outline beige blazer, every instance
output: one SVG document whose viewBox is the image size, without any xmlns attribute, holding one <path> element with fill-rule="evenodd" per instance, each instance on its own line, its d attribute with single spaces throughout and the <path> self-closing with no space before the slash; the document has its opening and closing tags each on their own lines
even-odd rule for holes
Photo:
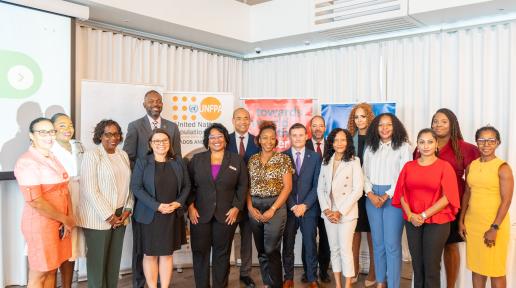
<svg viewBox="0 0 516 288">
<path fill-rule="evenodd" d="M 106 221 L 116 210 L 118 196 L 115 175 L 111 167 L 111 163 L 105 150 L 101 144 L 95 149 L 85 152 L 81 164 L 81 178 L 80 182 L 81 188 L 81 202 L 78 208 L 78 226 L 90 229 L 102 230 L 106 230 L 111 228 L 110 224 Z M 127 188 L 124 209 L 133 209 L 134 198 L 131 192 Z M 117 153 L 121 153 L 128 170 L 130 171 L 129 159 L 126 152 L 117 148 Z M 128 177 L 127 182 L 129 188 L 130 177 Z"/>
<path fill-rule="evenodd" d="M 351 221 L 358 218 L 358 207 L 357 202 L 363 194 L 363 186 L 364 180 L 359 158 L 357 157 L 347 162 L 344 161 L 340 163 L 334 176 L 332 178 L 334 157 L 333 155 L 327 165 L 322 165 L 317 188 L 319 204 L 322 211 L 329 209 L 334 211 L 338 210 L 342 215 L 340 223 Z M 324 213 L 321 213 L 322 217 L 325 218 Z M 331 197 L 331 192 L 333 196 L 333 203 Z"/>
</svg>

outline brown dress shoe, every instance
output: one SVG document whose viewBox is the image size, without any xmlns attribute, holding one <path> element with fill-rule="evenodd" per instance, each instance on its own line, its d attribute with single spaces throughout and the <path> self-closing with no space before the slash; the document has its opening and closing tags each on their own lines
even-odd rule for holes
<svg viewBox="0 0 516 288">
<path fill-rule="evenodd" d="M 285 280 L 283 284 L 283 288 L 293 288 L 294 286 L 293 280 Z"/>
<path fill-rule="evenodd" d="M 311 282 L 308 286 L 310 288 L 319 288 L 319 285 L 317 281 L 313 281 L 315 282 Z"/>
</svg>

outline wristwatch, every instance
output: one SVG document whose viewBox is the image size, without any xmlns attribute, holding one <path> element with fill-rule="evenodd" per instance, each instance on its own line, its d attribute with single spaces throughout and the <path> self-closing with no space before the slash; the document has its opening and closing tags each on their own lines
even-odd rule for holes
<svg viewBox="0 0 516 288">
<path fill-rule="evenodd" d="M 426 220 L 427 218 L 426 212 L 424 210 L 420 215 L 422 216 L 423 220 Z"/>
<path fill-rule="evenodd" d="M 495 224 L 492 224 L 490 227 L 495 230 L 499 230 L 499 225 Z"/>
</svg>

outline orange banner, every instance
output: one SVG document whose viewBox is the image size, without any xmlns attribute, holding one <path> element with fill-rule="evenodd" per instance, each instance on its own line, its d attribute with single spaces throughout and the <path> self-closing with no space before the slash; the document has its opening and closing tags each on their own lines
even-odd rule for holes
<svg viewBox="0 0 516 288">
<path fill-rule="evenodd" d="M 244 100 L 244 104 L 248 111 L 249 111 L 252 122 L 249 130 L 251 134 L 257 135 L 259 131 L 258 126 L 261 121 L 268 120 L 275 122 L 277 126 L 277 135 L 279 142 L 277 148 L 278 151 L 284 151 L 290 147 L 290 143 L 288 135 L 288 131 L 291 125 L 298 122 L 308 126 L 313 113 L 313 99 L 254 99 L 252 100 Z"/>
</svg>

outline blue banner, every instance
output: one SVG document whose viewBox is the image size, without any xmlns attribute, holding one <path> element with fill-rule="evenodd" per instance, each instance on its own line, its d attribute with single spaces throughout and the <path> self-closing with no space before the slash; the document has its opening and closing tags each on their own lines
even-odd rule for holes
<svg viewBox="0 0 516 288">
<path fill-rule="evenodd" d="M 342 128 L 347 129 L 348 118 L 350 113 L 352 109 L 357 103 L 350 104 L 321 104 L 321 115 L 325 120 L 326 124 L 326 128 L 325 137 L 332 130 L 335 128 Z M 390 103 L 383 102 L 381 103 L 368 103 L 372 106 L 373 112 L 376 116 L 382 113 L 389 113 L 396 114 L 396 104 L 392 102 Z"/>
</svg>

